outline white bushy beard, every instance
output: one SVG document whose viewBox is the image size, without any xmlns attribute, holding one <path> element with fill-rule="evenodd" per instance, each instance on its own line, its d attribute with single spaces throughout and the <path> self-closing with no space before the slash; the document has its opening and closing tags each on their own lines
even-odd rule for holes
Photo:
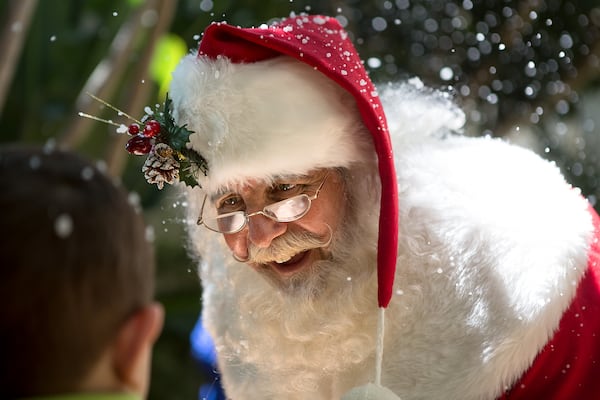
<svg viewBox="0 0 600 400">
<path fill-rule="evenodd" d="M 275 287 L 249 267 L 229 266 L 230 287 L 234 290 L 234 307 L 240 313 L 233 326 L 228 328 L 228 337 L 221 342 L 220 356 L 232 364 L 253 364 L 260 373 L 259 380 L 290 379 L 287 387 L 291 392 L 302 387 L 305 393 L 310 393 L 321 379 L 338 371 L 347 370 L 349 364 L 360 365 L 373 360 L 375 342 L 377 307 L 376 251 L 378 212 L 378 188 L 365 186 L 364 173 L 361 179 L 347 172 L 346 187 L 356 190 L 347 192 L 349 206 L 342 227 L 335 232 L 329 249 L 331 256 L 314 264 L 293 283 L 294 289 L 290 291 Z M 363 365 L 360 369 L 371 369 Z M 357 186 L 352 181 L 361 182 Z M 370 179 L 368 185 L 374 185 Z"/>
</svg>

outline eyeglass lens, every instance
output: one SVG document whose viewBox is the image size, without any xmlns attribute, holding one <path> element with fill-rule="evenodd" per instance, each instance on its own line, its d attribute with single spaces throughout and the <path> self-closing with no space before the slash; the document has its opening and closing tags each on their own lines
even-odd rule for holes
<svg viewBox="0 0 600 400">
<path fill-rule="evenodd" d="M 279 222 L 290 222 L 296 220 L 304 215 L 310 206 L 310 199 L 305 193 L 285 200 L 274 203 L 265 207 L 263 211 L 266 214 Z"/>
<path fill-rule="evenodd" d="M 234 212 L 227 214 L 221 215 L 215 218 L 208 218 L 204 220 L 205 225 L 211 229 L 224 233 L 237 231 L 241 229 L 245 223 L 246 215 L 242 212 Z"/>
<path fill-rule="evenodd" d="M 305 193 L 267 206 L 262 210 L 262 214 L 270 218 L 279 222 L 292 222 L 304 216 L 310 207 L 311 200 Z M 211 217 L 207 216 L 203 219 L 203 223 L 212 230 L 224 233 L 233 233 L 241 230 L 246 223 L 247 216 L 243 211 L 239 211 Z"/>
</svg>

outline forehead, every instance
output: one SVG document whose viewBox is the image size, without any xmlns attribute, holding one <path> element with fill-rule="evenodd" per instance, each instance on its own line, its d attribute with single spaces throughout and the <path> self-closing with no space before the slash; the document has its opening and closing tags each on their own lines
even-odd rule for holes
<svg viewBox="0 0 600 400">
<path fill-rule="evenodd" d="M 233 182 L 227 185 L 224 185 L 209 194 L 210 199 L 215 199 L 230 193 L 247 194 L 265 192 L 273 188 L 274 185 L 288 183 L 292 184 L 297 183 L 309 183 L 321 179 L 327 174 L 329 170 L 323 169 L 317 169 L 304 174 L 288 174 L 274 175 L 266 179 L 247 179 L 243 181 Z"/>
</svg>

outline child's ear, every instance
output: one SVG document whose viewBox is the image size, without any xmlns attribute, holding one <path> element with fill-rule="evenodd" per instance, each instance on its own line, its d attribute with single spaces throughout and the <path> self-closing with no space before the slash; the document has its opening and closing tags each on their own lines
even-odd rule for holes
<svg viewBox="0 0 600 400">
<path fill-rule="evenodd" d="M 145 397 L 149 384 L 152 348 L 162 329 L 164 320 L 164 310 L 162 305 L 158 303 L 153 303 L 139 309 L 126 320 L 119 330 L 114 346 L 113 358 L 115 373 L 124 387 Z"/>
</svg>

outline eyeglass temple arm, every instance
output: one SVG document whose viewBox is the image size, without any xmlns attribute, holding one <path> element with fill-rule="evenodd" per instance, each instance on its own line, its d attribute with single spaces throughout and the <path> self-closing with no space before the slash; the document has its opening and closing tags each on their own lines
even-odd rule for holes
<svg viewBox="0 0 600 400">
<path fill-rule="evenodd" d="M 311 198 L 311 200 L 315 200 L 318 196 L 319 193 L 323 187 L 327 178 L 328 178 L 330 172 L 327 172 L 327 173 L 323 179 L 321 183 L 315 192 L 315 194 L 309 198 Z"/>
<path fill-rule="evenodd" d="M 204 209 L 207 197 L 207 195 L 205 194 L 198 217 L 196 223 L 198 225 L 202 225 L 203 223 L 203 209 Z"/>
</svg>

